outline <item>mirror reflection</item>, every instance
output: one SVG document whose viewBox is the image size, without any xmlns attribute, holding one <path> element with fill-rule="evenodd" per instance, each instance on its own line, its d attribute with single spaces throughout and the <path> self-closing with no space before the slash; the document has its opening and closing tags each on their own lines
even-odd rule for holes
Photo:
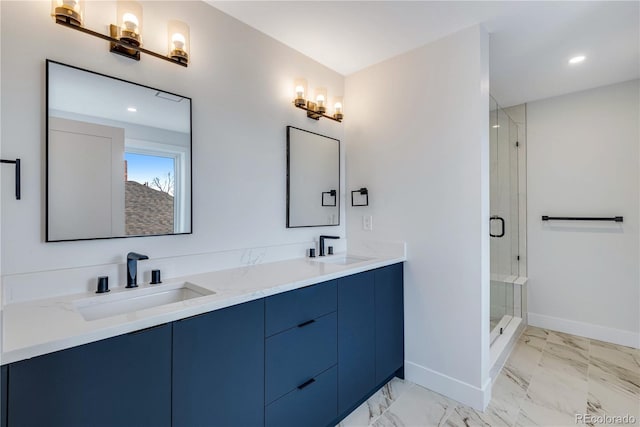
<svg viewBox="0 0 640 427">
<path fill-rule="evenodd" d="M 339 208 L 340 192 L 340 144 L 339 140 L 297 128 L 288 125 L 287 134 L 287 228 L 319 226 L 339 225 L 340 212 Z"/>
<path fill-rule="evenodd" d="M 52 61 L 47 61 L 47 241 L 56 241 L 191 233 L 191 99 Z"/>
</svg>

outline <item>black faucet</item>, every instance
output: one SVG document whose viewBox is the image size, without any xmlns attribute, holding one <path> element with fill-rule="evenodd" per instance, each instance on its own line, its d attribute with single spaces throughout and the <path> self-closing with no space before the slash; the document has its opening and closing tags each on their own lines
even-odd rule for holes
<svg viewBox="0 0 640 427">
<path fill-rule="evenodd" d="M 137 260 L 147 260 L 148 256 L 141 254 L 133 252 L 129 252 L 127 255 L 127 284 L 126 288 L 133 288 L 137 287 Z"/>
<path fill-rule="evenodd" d="M 325 256 L 325 239 L 337 239 L 341 238 L 339 236 L 335 236 L 321 235 L 319 239 L 319 256 Z"/>
</svg>

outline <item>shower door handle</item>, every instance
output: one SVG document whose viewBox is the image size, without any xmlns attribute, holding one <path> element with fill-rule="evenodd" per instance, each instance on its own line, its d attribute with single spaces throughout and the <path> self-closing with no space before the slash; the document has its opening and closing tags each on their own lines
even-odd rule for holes
<svg viewBox="0 0 640 427">
<path fill-rule="evenodd" d="M 490 224 L 492 220 L 497 220 L 501 222 L 501 230 L 500 234 L 491 234 L 491 232 L 490 231 L 490 236 L 493 237 L 497 237 L 499 238 L 504 236 L 505 234 L 505 221 L 502 217 L 498 216 L 491 216 L 490 219 Z"/>
</svg>

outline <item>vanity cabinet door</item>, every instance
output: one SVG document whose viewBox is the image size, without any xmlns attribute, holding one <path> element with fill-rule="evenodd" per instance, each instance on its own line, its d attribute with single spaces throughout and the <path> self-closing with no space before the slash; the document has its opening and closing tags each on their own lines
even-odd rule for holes
<svg viewBox="0 0 640 427">
<path fill-rule="evenodd" d="M 9 427 L 86 427 L 141 426 L 158 427 L 171 426 L 171 324 L 160 326 L 13 363 L 9 366 L 8 423 Z"/>
<path fill-rule="evenodd" d="M 173 332 L 173 427 L 211 426 L 230 427 L 259 427 L 264 425 L 264 300 L 260 299 L 175 322 Z"/>
<path fill-rule="evenodd" d="M 9 366 L 5 365 L 0 368 L 1 376 L 1 382 L 0 397 L 1 401 L 0 416 L 0 427 L 6 427 L 7 425 L 7 375 L 8 367 Z"/>
<path fill-rule="evenodd" d="M 375 270 L 375 307 L 376 313 L 375 320 L 376 342 L 375 349 L 376 365 L 375 369 L 376 383 L 382 382 L 403 366 L 404 360 L 404 321 L 403 298 L 403 264 L 399 263 L 383 268 Z"/>
<path fill-rule="evenodd" d="M 338 279 L 338 412 L 342 413 L 353 408 L 365 396 L 369 393 L 376 384 L 375 379 L 375 327 L 374 272 L 370 271 Z"/>
</svg>

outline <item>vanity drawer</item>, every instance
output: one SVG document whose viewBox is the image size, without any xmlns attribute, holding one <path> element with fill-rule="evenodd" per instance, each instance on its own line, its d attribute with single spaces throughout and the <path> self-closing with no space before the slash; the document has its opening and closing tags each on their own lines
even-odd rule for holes
<svg viewBox="0 0 640 427">
<path fill-rule="evenodd" d="M 265 391 L 266 403 L 269 404 L 337 363 L 337 314 L 334 312 L 321 317 L 306 325 L 290 329 L 266 339 L 265 346 Z"/>
<path fill-rule="evenodd" d="M 335 280 L 295 290 L 272 296 L 266 299 L 266 317 L 265 336 L 268 337 L 298 325 L 304 322 L 317 318 L 326 314 L 337 310 L 337 281 Z"/>
<path fill-rule="evenodd" d="M 337 417 L 337 365 L 318 375 L 305 385 L 301 387 L 297 387 L 289 393 L 267 406 L 265 415 L 266 427 L 325 427 Z"/>
</svg>

